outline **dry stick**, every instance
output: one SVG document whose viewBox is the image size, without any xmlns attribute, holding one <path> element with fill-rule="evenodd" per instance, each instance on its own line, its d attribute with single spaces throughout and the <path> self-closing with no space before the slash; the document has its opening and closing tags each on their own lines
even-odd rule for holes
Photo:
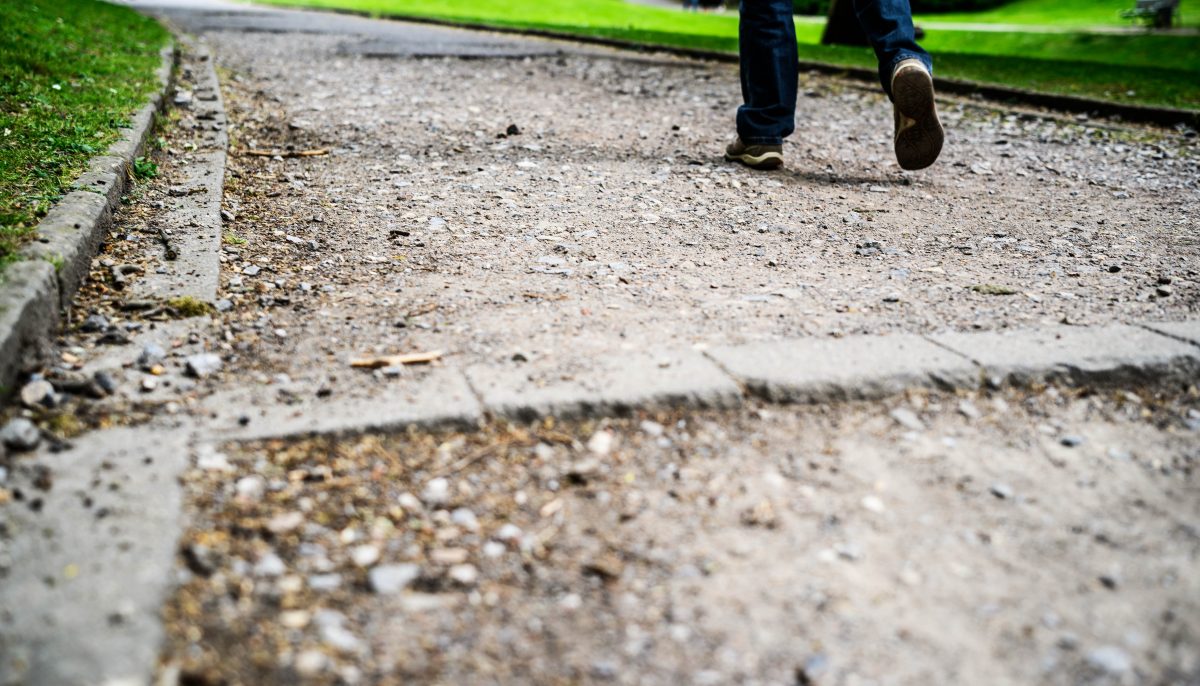
<svg viewBox="0 0 1200 686">
<path fill-rule="evenodd" d="M 165 248 L 165 258 L 170 261 L 176 260 L 178 256 L 178 252 L 173 245 L 167 232 L 161 227 L 156 227 L 157 236 Z"/>
<path fill-rule="evenodd" d="M 427 314 L 436 310 L 440 307 L 438 303 L 428 303 L 423 305 L 408 313 L 407 317 L 411 318 Z"/>
<path fill-rule="evenodd" d="M 242 155 L 266 157 L 271 157 L 278 156 L 287 158 L 319 156 L 330 154 L 330 149 L 316 149 L 296 151 L 279 151 L 250 149 L 241 152 Z"/>
<path fill-rule="evenodd" d="M 453 475 L 502 449 L 510 447 L 513 443 L 507 441 L 503 442 L 486 445 L 467 455 L 440 473 L 446 476 Z"/>
<path fill-rule="evenodd" d="M 350 363 L 351 367 L 372 369 L 392 366 L 400 366 L 412 364 L 427 364 L 440 359 L 443 355 L 443 351 L 433 351 L 431 352 L 396 355 L 389 355 L 365 358 L 352 359 Z"/>
</svg>

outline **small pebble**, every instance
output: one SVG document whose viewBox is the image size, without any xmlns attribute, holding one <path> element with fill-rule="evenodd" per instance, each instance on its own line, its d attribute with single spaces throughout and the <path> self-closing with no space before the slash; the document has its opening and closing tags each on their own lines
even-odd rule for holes
<svg viewBox="0 0 1200 686">
<path fill-rule="evenodd" d="M 265 492 L 266 487 L 266 483 L 262 476 L 255 475 L 243 477 L 236 482 L 235 489 L 238 498 L 245 501 L 254 502 L 261 500 Z"/>
<path fill-rule="evenodd" d="M 29 451 L 35 449 L 41 441 L 41 431 L 28 419 L 18 417 L 9 421 L 0 431 L 0 442 L 8 448 L 15 451 Z"/>
<path fill-rule="evenodd" d="M 889 413 L 892 419 L 905 428 L 914 431 L 924 431 L 925 425 L 913 411 L 907 408 L 896 408 Z"/>
<path fill-rule="evenodd" d="M 268 552 L 262 556 L 254 566 L 254 574 L 258 576 L 280 576 L 286 572 L 286 565 L 279 556 L 272 552 Z"/>
<path fill-rule="evenodd" d="M 989 488 L 991 494 L 1000 499 L 1011 499 L 1014 494 L 1013 490 L 1009 485 L 1002 483 L 995 483 Z"/>
<path fill-rule="evenodd" d="M 203 353 L 190 356 L 186 359 L 186 370 L 189 375 L 196 378 L 204 378 L 220 370 L 223 364 L 221 357 L 213 353 Z"/>
<path fill-rule="evenodd" d="M 591 437 L 587 443 L 587 447 L 590 452 L 599 457 L 607 456 L 612 450 L 614 445 L 614 434 L 608 430 L 599 430 Z"/>
<path fill-rule="evenodd" d="M 420 569 L 418 565 L 410 563 L 380 565 L 372 568 L 368 574 L 368 580 L 371 590 L 379 594 L 386 595 L 398 593 L 408 586 L 420 576 Z"/>
<path fill-rule="evenodd" d="M 472 586 L 478 581 L 478 570 L 474 565 L 468 564 L 459 564 L 452 566 L 447 575 L 456 582 L 465 586 Z"/>
<path fill-rule="evenodd" d="M 449 480 L 439 477 L 430 480 L 426 485 L 421 497 L 424 502 L 428 505 L 438 505 L 445 504 L 449 499 L 450 487 Z"/>
<path fill-rule="evenodd" d="M 1126 652 L 1118 647 L 1109 645 L 1099 647 L 1088 652 L 1085 659 L 1089 665 L 1108 674 L 1122 674 L 1128 672 L 1132 669 L 1132 660 Z"/>
<path fill-rule="evenodd" d="M 340 588 L 342 584 L 342 578 L 340 574 L 333 573 L 331 574 L 319 574 L 308 576 L 308 587 L 315 591 L 331 591 Z"/>
<path fill-rule="evenodd" d="M 23 404 L 32 409 L 56 407 L 60 402 L 60 398 L 52 384 L 48 381 L 39 379 L 30 382 L 21 387 L 20 397 Z"/>
<path fill-rule="evenodd" d="M 350 554 L 352 562 L 357 566 L 362 567 L 369 567 L 379 560 L 381 552 L 378 546 L 371 544 L 358 545 L 352 549 Z"/>
</svg>

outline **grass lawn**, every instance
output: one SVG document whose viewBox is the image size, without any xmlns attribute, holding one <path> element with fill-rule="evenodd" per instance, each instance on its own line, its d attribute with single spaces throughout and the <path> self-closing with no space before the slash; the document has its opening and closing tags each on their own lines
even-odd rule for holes
<svg viewBox="0 0 1200 686">
<path fill-rule="evenodd" d="M 935 55 L 935 68 L 941 76 L 1124 102 L 1200 109 L 1200 37 L 1156 34 L 1099 35 L 1075 33 L 1039 34 L 1012 32 L 955 31 L 930 29 L 924 44 Z M 262 0 L 271 4 L 350 9 L 381 15 L 424 17 L 504 27 L 531 28 L 710 50 L 737 51 L 737 14 L 697 14 L 632 4 L 623 0 Z M 1114 8 L 1132 5 L 1133 0 L 1018 0 L 1000 9 L 972 15 L 953 15 L 954 21 L 991 16 L 993 22 L 1017 21 L 1014 17 L 1038 18 L 1060 23 L 1071 13 L 1062 7 L 1079 9 L 1085 24 L 1096 24 Z M 869 50 L 820 46 L 821 23 L 797 22 L 801 59 L 874 68 L 874 58 Z M 1003 9 L 1024 14 L 1002 15 Z M 937 15 L 939 21 L 952 15 Z"/>
<path fill-rule="evenodd" d="M 169 37 L 159 24 L 125 8 L 93 0 L 0 0 L 0 267 L 16 258 L 15 250 L 32 235 L 36 221 L 86 167 L 87 159 L 105 150 L 118 136 L 118 130 L 157 87 L 155 72 L 160 64 L 158 53 Z"/>
<path fill-rule="evenodd" d="M 1130 26 L 1135 25 L 1129 20 L 1121 18 L 1120 13 L 1135 6 L 1134 0 L 1016 0 L 993 9 L 975 13 L 953 13 L 919 16 L 917 21 L 1032 24 L 1049 25 L 1063 27 L 1110 26 Z M 1193 0 L 1181 4 L 1177 21 L 1182 18 L 1182 26 L 1200 26 L 1200 14 Z"/>
</svg>

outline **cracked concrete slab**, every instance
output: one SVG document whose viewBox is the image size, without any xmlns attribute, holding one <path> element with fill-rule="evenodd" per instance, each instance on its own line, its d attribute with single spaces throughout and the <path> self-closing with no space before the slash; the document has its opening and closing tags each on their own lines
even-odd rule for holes
<svg viewBox="0 0 1200 686">
<path fill-rule="evenodd" d="M 1192 320 L 1188 321 L 1144 323 L 1144 327 L 1162 334 L 1186 341 L 1195 345 L 1200 346 L 1200 320 Z"/>
<path fill-rule="evenodd" d="M 735 346 L 719 346 L 708 351 L 708 355 L 757 395 L 774 402 L 832 402 L 878 398 L 894 394 L 906 388 L 955 387 L 971 387 L 979 384 L 979 369 L 967 359 L 914 335 L 892 335 L 835 339 L 802 339 Z"/>
<path fill-rule="evenodd" d="M 1038 329 L 997 332 L 947 333 L 932 335 L 930 339 L 971 359 L 982 366 L 988 376 L 1022 384 L 1038 381 L 1066 381 L 1078 383 L 1113 383 L 1163 380 L 1171 378 L 1193 379 L 1200 371 L 1200 352 L 1193 346 L 1128 324 L 1092 327 L 1055 326 Z"/>
<path fill-rule="evenodd" d="M 526 420 L 541 416 L 596 416 L 627 414 L 635 409 L 662 407 L 725 408 L 740 405 L 741 391 L 734 381 L 698 352 L 686 350 L 606 356 L 584 362 L 551 359 L 538 364 L 498 366 L 473 365 L 465 371 L 488 411 L 497 416 Z"/>
</svg>

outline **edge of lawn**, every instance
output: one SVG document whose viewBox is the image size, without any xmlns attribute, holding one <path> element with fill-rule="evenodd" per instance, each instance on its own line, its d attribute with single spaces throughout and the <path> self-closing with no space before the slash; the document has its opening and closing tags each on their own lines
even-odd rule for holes
<svg viewBox="0 0 1200 686">
<path fill-rule="evenodd" d="M 104 152 L 89 159 L 86 170 L 70 186 L 71 190 L 53 204 L 36 226 L 38 238 L 17 250 L 21 259 L 7 265 L 0 277 L 0 398 L 8 395 L 31 354 L 36 356 L 59 325 L 62 314 L 85 277 L 104 237 L 112 227 L 114 213 L 131 184 L 133 161 L 143 154 L 156 124 L 156 117 L 165 110 L 167 95 L 173 87 L 179 54 L 178 44 L 173 34 L 159 52 L 160 64 L 155 73 L 158 88 L 130 119 L 130 125 L 121 128 L 118 139 Z"/>
<path fill-rule="evenodd" d="M 939 92 L 959 95 L 983 97 L 990 100 L 1025 104 L 1076 113 L 1118 118 L 1128 121 L 1168 126 L 1181 124 L 1200 129 L 1200 110 L 1117 102 L 1091 97 L 1025 89 L 999 84 L 935 76 L 934 81 Z M 449 27 L 563 40 L 642 52 L 655 52 L 719 62 L 738 62 L 736 52 L 705 48 L 694 48 L 672 43 L 644 41 L 592 33 L 523 25 L 459 20 L 419 15 L 361 10 L 342 7 L 318 7 L 280 0 L 270 0 L 271 5 L 307 10 Z M 801 59 L 801 69 L 877 83 L 879 77 L 876 69 L 829 61 Z"/>
</svg>

